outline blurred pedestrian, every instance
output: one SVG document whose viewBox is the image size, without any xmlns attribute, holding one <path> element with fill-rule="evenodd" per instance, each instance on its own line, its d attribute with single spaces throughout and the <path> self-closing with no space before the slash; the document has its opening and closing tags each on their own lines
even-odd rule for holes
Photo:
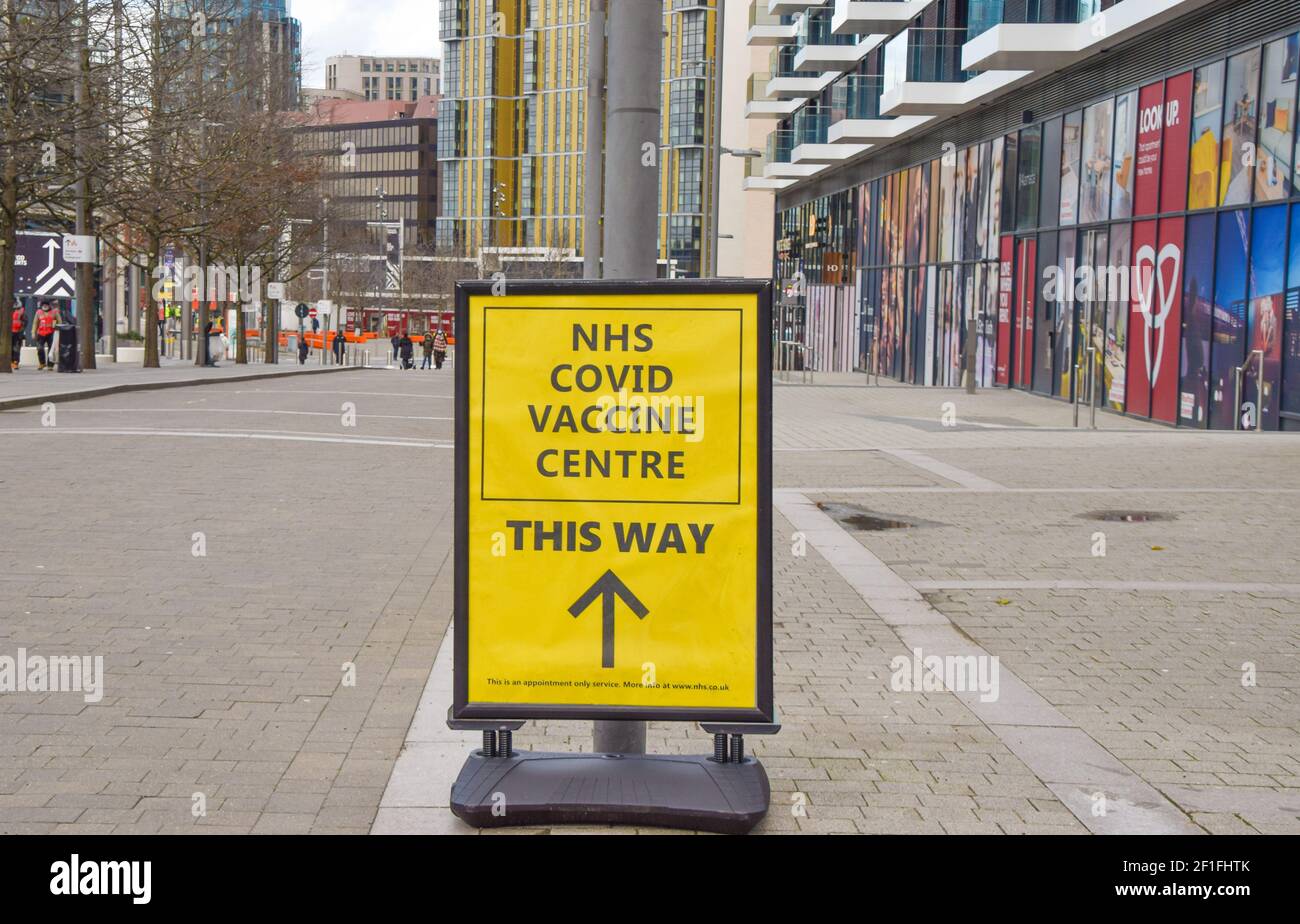
<svg viewBox="0 0 1300 924">
<path fill-rule="evenodd" d="M 433 342 L 433 336 L 431 332 L 426 332 L 422 340 L 423 358 L 421 366 L 421 371 L 432 368 Z"/>
<path fill-rule="evenodd" d="M 308 357 L 309 350 L 309 346 L 307 341 L 305 335 L 300 333 L 298 340 L 298 359 L 300 365 L 305 365 Z"/>
<path fill-rule="evenodd" d="M 26 322 L 25 311 L 20 303 L 17 303 L 12 315 L 11 328 L 11 369 L 16 372 L 20 365 L 22 348 L 25 336 Z"/>
<path fill-rule="evenodd" d="M 404 333 L 399 341 L 399 346 L 401 362 L 401 368 L 404 370 L 410 370 L 414 369 L 413 353 L 414 345 L 408 333 Z"/>
<path fill-rule="evenodd" d="M 436 369 L 440 370 L 444 363 L 448 347 L 448 343 L 446 335 L 444 331 L 439 329 L 434 336 L 433 345 L 433 352 Z"/>
<path fill-rule="evenodd" d="M 334 355 L 335 363 L 339 365 L 343 365 L 346 340 L 342 330 L 336 330 L 333 340 L 332 345 Z"/>
<path fill-rule="evenodd" d="M 59 319 L 59 314 L 50 302 L 44 302 L 35 314 L 35 329 L 37 341 L 38 359 L 38 368 L 48 371 L 55 369 L 54 338 Z"/>
</svg>

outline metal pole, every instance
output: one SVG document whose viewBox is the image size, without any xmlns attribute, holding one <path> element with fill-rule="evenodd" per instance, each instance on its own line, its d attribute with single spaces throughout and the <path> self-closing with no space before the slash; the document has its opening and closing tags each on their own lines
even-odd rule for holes
<svg viewBox="0 0 1300 924">
<path fill-rule="evenodd" d="M 1090 361 L 1089 365 L 1090 371 L 1090 429 L 1097 430 L 1096 421 L 1096 415 L 1097 403 L 1096 398 L 1097 372 L 1097 368 L 1099 360 L 1098 351 L 1096 347 L 1090 345 L 1089 350 Z"/>
<path fill-rule="evenodd" d="M 584 167 L 583 277 L 589 279 L 601 277 L 602 233 L 601 225 L 603 182 L 603 155 L 605 128 L 605 86 L 606 0 L 590 0 L 588 28 L 588 62 Z"/>
<path fill-rule="evenodd" d="M 1251 356 L 1256 359 L 1257 385 L 1257 397 L 1255 419 L 1255 428 L 1257 432 L 1263 432 L 1263 384 L 1263 372 L 1264 350 L 1252 350 Z"/>
<path fill-rule="evenodd" d="M 1235 372 L 1235 390 L 1234 431 L 1240 430 L 1241 412 L 1241 397 L 1243 373 L 1244 366 L 1237 366 Z"/>
<path fill-rule="evenodd" d="M 1074 390 L 1072 403 L 1073 405 L 1073 424 L 1076 429 L 1079 424 L 1079 401 L 1082 390 L 1080 386 L 1080 381 L 1081 365 L 1077 360 L 1074 366 L 1074 377 L 1073 382 Z"/>
<path fill-rule="evenodd" d="M 609 0 L 607 58 L 618 63 L 608 76 L 605 189 L 604 274 L 609 279 L 655 278 L 658 248 L 658 167 L 660 131 L 663 6 L 661 0 Z M 593 745 L 596 752 L 639 754 L 645 752 L 646 724 L 638 721 L 596 721 L 593 728 Z"/>
<path fill-rule="evenodd" d="M 655 278 L 657 265 L 659 124 L 661 100 L 662 3 L 658 0 L 611 0 L 608 24 L 608 58 L 619 63 L 608 75 L 605 190 L 605 277 L 615 279 Z"/>
</svg>

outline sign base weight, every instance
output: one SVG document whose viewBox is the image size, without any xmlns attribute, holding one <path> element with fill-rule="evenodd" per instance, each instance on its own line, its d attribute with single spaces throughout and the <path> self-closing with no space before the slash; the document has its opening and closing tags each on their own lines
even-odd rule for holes
<svg viewBox="0 0 1300 924">
<path fill-rule="evenodd" d="M 725 763 L 704 755 L 614 755 L 583 753 L 515 752 L 508 757 L 486 757 L 481 749 L 472 751 L 452 788 L 450 802 L 452 813 L 474 827 L 574 824 L 614 824 L 692 829 L 719 833 L 742 834 L 753 828 L 767 813 L 771 789 L 763 766 L 753 757 Z"/>
</svg>

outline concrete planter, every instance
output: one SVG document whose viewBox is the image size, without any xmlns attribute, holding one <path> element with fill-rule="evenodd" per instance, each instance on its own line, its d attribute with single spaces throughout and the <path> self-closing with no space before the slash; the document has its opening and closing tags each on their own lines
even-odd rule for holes
<svg viewBox="0 0 1300 924">
<path fill-rule="evenodd" d="M 143 364 L 145 356 L 145 349 L 143 346 L 139 347 L 130 347 L 118 346 L 116 362 L 120 364 Z"/>
</svg>

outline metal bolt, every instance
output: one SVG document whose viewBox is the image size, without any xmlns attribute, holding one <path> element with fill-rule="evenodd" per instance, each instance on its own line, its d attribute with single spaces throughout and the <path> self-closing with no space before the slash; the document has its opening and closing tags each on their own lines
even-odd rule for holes
<svg viewBox="0 0 1300 924">
<path fill-rule="evenodd" d="M 739 764 L 743 762 L 744 758 L 744 735 L 736 734 L 731 736 L 731 762 Z"/>
<path fill-rule="evenodd" d="M 499 744 L 497 757 L 508 758 L 512 756 L 512 731 L 503 729 L 498 734 Z"/>
<path fill-rule="evenodd" d="M 490 730 L 483 730 L 483 740 L 482 753 L 485 758 L 490 758 L 496 756 L 496 733 Z"/>
<path fill-rule="evenodd" d="M 713 760 L 720 763 L 727 763 L 727 735 L 719 733 L 713 736 L 714 742 L 714 753 Z"/>
</svg>

